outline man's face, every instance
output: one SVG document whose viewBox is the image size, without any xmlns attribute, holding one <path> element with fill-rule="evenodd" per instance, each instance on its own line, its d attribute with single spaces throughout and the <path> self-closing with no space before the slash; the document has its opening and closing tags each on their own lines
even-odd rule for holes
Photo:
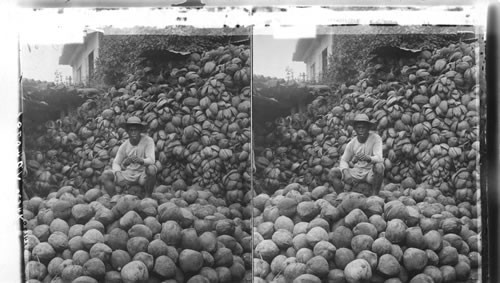
<svg viewBox="0 0 500 283">
<path fill-rule="evenodd" d="M 132 125 L 134 126 L 129 126 L 127 132 L 129 136 L 130 142 L 134 144 L 138 143 L 139 139 L 140 141 L 140 136 L 141 130 L 139 126 L 136 126 Z"/>
<path fill-rule="evenodd" d="M 354 128 L 359 139 L 362 141 L 366 140 L 368 136 L 369 132 L 369 126 L 367 123 L 359 122 L 354 125 Z"/>
</svg>

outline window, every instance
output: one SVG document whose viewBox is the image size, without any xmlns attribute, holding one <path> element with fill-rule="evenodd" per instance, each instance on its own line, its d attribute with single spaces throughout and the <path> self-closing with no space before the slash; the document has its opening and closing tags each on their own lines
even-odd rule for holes
<svg viewBox="0 0 500 283">
<path fill-rule="evenodd" d="M 326 47 L 322 52 L 322 73 L 325 74 L 327 73 L 328 57 L 328 52 Z"/>
<path fill-rule="evenodd" d="M 310 68 L 310 80 L 313 81 L 315 80 L 316 76 L 315 67 L 315 63 L 313 63 Z"/>
<path fill-rule="evenodd" d="M 92 51 L 88 56 L 88 76 L 89 80 L 91 79 L 94 72 L 94 52 Z"/>
<path fill-rule="evenodd" d="M 81 71 L 81 67 L 82 66 L 78 67 L 76 74 L 76 78 L 75 83 L 81 83 L 82 77 Z"/>
</svg>

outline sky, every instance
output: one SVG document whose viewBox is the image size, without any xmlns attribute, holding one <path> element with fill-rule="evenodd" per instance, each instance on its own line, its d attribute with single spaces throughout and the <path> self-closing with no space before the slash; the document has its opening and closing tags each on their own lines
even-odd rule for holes
<svg viewBox="0 0 500 283">
<path fill-rule="evenodd" d="M 306 73 L 305 63 L 301 62 L 293 62 L 292 58 L 298 39 L 279 39 L 275 38 L 271 35 L 254 35 L 253 40 L 253 70 L 255 75 L 262 75 L 279 78 L 286 78 L 286 68 L 291 67 L 294 73 L 294 77 L 298 77 L 300 73 Z"/>
<path fill-rule="evenodd" d="M 23 78 L 40 80 L 44 81 L 53 82 L 55 78 L 55 72 L 57 71 L 61 72 L 63 78 L 68 76 L 72 76 L 72 68 L 67 65 L 58 65 L 59 57 L 62 54 L 63 44 L 26 44 L 28 43 L 20 45 L 21 53 L 20 51 L 21 73 Z"/>
</svg>

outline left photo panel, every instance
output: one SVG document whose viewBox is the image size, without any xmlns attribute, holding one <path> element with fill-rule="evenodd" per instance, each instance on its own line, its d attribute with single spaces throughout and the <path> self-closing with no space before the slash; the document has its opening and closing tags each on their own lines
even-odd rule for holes
<svg viewBox="0 0 500 283">
<path fill-rule="evenodd" d="M 20 191 L 22 198 L 21 211 L 23 222 L 21 229 L 24 237 L 21 281 L 28 282 L 251 282 L 252 255 L 251 218 L 252 143 L 251 138 L 251 28 L 197 28 L 186 26 L 82 26 L 75 25 L 70 38 L 64 38 L 68 33 L 56 29 L 47 31 L 55 41 L 42 43 L 20 33 L 20 53 L 22 117 L 22 157 L 25 164 Z"/>
</svg>

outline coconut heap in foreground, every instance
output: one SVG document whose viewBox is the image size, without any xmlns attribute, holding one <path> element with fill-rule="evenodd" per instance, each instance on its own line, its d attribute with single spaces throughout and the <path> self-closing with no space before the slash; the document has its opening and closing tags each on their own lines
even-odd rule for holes
<svg viewBox="0 0 500 283">
<path fill-rule="evenodd" d="M 481 259 L 481 242 L 479 172 L 479 101 L 482 91 L 478 84 L 478 44 L 460 42 L 437 50 L 420 52 L 419 57 L 396 60 L 380 60 L 370 64 L 355 85 L 343 86 L 330 96 L 318 96 L 308 107 L 308 111 L 277 120 L 275 130 L 263 136 L 256 137 L 256 163 L 257 169 L 255 187 L 258 194 L 254 199 L 254 282 L 469 282 L 471 278 L 476 278 Z M 367 197 L 353 192 L 336 194 L 328 182 L 328 170 L 337 165 L 347 143 L 354 135 L 353 128 L 346 123 L 358 113 L 365 113 L 374 120 L 384 143 L 385 184 L 378 196 Z"/>
<path fill-rule="evenodd" d="M 201 53 L 193 53 L 167 72 L 147 66 L 128 78 L 123 86 L 113 88 L 103 97 L 88 100 L 73 113 L 56 122 L 47 123 L 47 131 L 35 139 L 36 147 L 27 149 L 29 173 L 25 187 L 38 195 L 23 202 L 23 216 L 26 222 L 25 261 L 25 275 L 28 282 L 239 282 L 251 277 L 251 248 L 250 168 L 250 51 L 247 45 L 226 45 Z M 129 116 L 140 116 L 147 124 L 147 132 L 155 140 L 158 172 L 158 181 L 151 198 L 140 198 L 132 193 L 141 191 L 140 187 L 130 187 L 128 194 L 108 195 L 100 188 L 99 177 L 103 170 L 109 168 L 119 146 L 127 137 L 123 124 Z"/>
</svg>

